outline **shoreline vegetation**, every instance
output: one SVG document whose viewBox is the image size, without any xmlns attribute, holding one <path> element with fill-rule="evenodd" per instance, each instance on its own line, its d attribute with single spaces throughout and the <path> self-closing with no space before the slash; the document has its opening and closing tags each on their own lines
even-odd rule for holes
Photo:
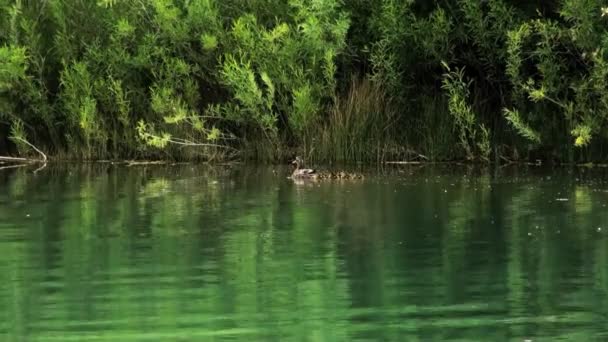
<svg viewBox="0 0 608 342">
<path fill-rule="evenodd" d="M 311 164 L 404 164 L 450 162 L 501 164 L 605 165 L 608 155 L 608 9 L 602 0 L 560 0 L 532 2 L 513 0 L 444 0 L 440 1 L 386 0 L 315 1 L 311 0 L 67 0 L 45 1 L 0 0 L 0 157 L 0 167 L 37 164 L 45 165 L 48 160 L 120 160 L 134 163 L 251 161 L 280 164 L 298 154 Z"/>
</svg>

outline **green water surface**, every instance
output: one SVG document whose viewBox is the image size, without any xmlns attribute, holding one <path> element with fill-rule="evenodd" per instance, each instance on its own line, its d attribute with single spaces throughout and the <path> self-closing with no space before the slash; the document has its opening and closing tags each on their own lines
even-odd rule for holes
<svg viewBox="0 0 608 342">
<path fill-rule="evenodd" d="M 67 165 L 47 168 L 35 173 L 26 169 L 0 170 L 0 341 L 559 341 L 608 341 L 608 172 L 581 169 L 529 170 L 500 169 L 482 170 L 454 167 L 413 167 L 373 171 L 365 180 L 294 184 L 286 169 L 180 165 L 162 166 Z"/>
</svg>

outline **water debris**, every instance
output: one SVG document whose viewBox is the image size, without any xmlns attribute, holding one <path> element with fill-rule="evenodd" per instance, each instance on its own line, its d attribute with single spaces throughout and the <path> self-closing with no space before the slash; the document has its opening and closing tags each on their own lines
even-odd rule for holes
<svg viewBox="0 0 608 342">
<path fill-rule="evenodd" d="M 391 165 L 418 165 L 423 163 L 420 161 L 386 161 L 385 164 Z"/>
<path fill-rule="evenodd" d="M 13 139 L 15 139 L 27 145 L 37 152 L 41 157 L 41 159 L 20 158 L 16 157 L 11 157 L 1 156 L 0 158 L 1 160 L 12 161 L 20 161 L 35 162 L 39 162 L 46 163 L 48 159 L 46 155 L 40 150 L 37 147 L 30 143 L 26 140 L 19 137 L 13 137 Z"/>
<path fill-rule="evenodd" d="M 167 164 L 167 162 L 165 161 L 160 160 L 158 161 L 140 161 L 130 160 L 132 161 L 127 161 L 126 164 L 129 167 L 133 166 L 146 165 L 158 165 Z"/>
<path fill-rule="evenodd" d="M 13 138 L 30 147 L 38 153 L 41 157 L 40 159 L 36 159 L 16 157 L 0 156 L 0 161 L 5 162 L 12 162 L 16 163 L 19 162 L 19 164 L 6 166 L 0 168 L 1 169 L 6 169 L 22 167 L 30 165 L 34 163 L 39 163 L 43 164 L 33 172 L 36 173 L 45 168 L 48 160 L 47 156 L 40 150 L 35 146 L 30 143 L 26 140 L 19 137 L 13 137 Z"/>
<path fill-rule="evenodd" d="M 569 199 L 567 198 L 557 198 L 554 200 L 564 202 L 569 201 Z"/>
<path fill-rule="evenodd" d="M 4 166 L 0 167 L 0 170 L 7 169 L 18 168 L 28 166 L 31 164 L 18 164 L 14 165 Z"/>
</svg>

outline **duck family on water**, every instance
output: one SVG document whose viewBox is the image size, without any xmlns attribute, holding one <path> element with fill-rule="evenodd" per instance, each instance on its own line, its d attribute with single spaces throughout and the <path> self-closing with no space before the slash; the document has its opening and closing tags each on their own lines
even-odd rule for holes
<svg viewBox="0 0 608 342">
<path fill-rule="evenodd" d="M 292 179 L 300 179 L 298 180 L 307 179 L 362 179 L 363 175 L 355 173 L 351 173 L 343 171 L 335 172 L 320 172 L 314 169 L 306 168 L 301 168 L 304 164 L 303 159 L 298 156 L 290 163 L 295 166 L 295 168 L 291 176 Z"/>
</svg>

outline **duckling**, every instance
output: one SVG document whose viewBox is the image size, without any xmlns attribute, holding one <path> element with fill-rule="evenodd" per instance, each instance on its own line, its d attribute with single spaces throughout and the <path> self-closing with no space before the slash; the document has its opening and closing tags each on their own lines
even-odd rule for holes
<svg viewBox="0 0 608 342">
<path fill-rule="evenodd" d="M 364 178 L 362 174 L 354 173 L 347 172 L 343 170 L 334 172 L 330 171 L 318 172 L 314 169 L 305 168 L 301 168 L 304 163 L 301 157 L 297 156 L 292 162 L 291 164 L 296 166 L 291 176 L 292 179 L 301 179 L 338 180 L 349 180 L 362 179 Z"/>
</svg>

